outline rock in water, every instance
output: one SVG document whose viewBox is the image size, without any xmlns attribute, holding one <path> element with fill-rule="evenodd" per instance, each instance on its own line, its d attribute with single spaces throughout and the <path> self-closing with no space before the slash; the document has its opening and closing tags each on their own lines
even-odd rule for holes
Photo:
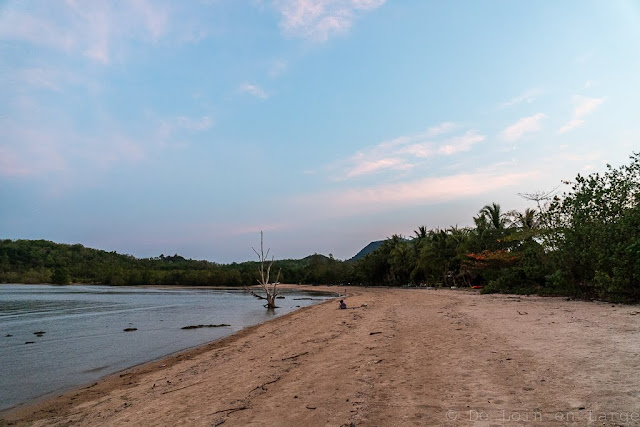
<svg viewBox="0 0 640 427">
<path fill-rule="evenodd" d="M 209 328 L 227 327 L 231 325 L 228 324 L 211 324 L 207 325 L 195 325 L 187 326 L 180 328 L 185 330 L 188 329 Z"/>
</svg>

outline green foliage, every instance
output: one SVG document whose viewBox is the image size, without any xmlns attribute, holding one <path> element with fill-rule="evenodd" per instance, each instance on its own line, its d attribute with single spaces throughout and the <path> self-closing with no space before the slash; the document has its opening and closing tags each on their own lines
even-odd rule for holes
<svg viewBox="0 0 640 427">
<path fill-rule="evenodd" d="M 204 261 L 186 259 L 178 255 L 169 256 L 161 255 L 155 258 L 138 259 L 131 256 L 87 248 L 81 245 L 58 244 L 42 240 L 0 240 L 0 283 L 47 283 L 66 284 L 71 282 L 113 285 L 173 285 L 196 286 L 239 286 L 256 284 L 258 276 L 258 262 L 233 263 L 225 265 Z M 299 260 L 279 260 L 274 262 L 274 268 L 282 269 L 281 280 L 291 283 L 316 283 L 321 284 L 346 283 L 351 277 L 351 264 L 318 254 Z"/>
<path fill-rule="evenodd" d="M 578 175 L 570 190 L 546 204 L 540 204 L 551 193 L 534 193 L 539 210 L 527 209 L 523 212 L 504 212 L 499 204 L 493 203 L 485 205 L 474 218 L 475 228 L 463 229 L 456 228 L 429 230 L 422 225 L 414 232 L 415 238 L 408 240 L 394 236 L 386 241 L 375 251 L 354 263 L 354 277 L 358 283 L 394 286 L 417 284 L 434 286 L 465 285 L 484 285 L 484 292 L 535 293 L 546 295 L 568 295 L 580 298 L 595 298 L 619 301 L 640 301 L 640 154 L 633 154 L 630 164 L 616 169 L 609 166 L 604 174 L 593 174 L 586 177 Z"/>
<path fill-rule="evenodd" d="M 66 284 L 70 283 L 70 280 L 68 272 L 66 268 L 60 266 L 55 268 L 53 275 L 52 274 L 51 282 L 55 284 Z"/>
<path fill-rule="evenodd" d="M 631 158 L 631 163 L 616 169 L 608 165 L 604 174 L 592 174 L 586 177 L 578 175 L 570 190 L 552 202 L 546 215 L 551 228 L 546 240 L 556 272 L 563 277 L 565 286 L 570 286 L 576 296 L 581 297 L 636 301 L 640 299 L 640 209 L 640 154 L 634 154 Z"/>
</svg>

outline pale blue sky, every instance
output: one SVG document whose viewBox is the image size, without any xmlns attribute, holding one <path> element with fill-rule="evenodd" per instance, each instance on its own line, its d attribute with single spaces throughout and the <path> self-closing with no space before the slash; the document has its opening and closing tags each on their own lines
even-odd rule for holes
<svg viewBox="0 0 640 427">
<path fill-rule="evenodd" d="M 0 1 L 0 237 L 54 240 L 143 256 L 178 253 L 193 258 L 224 262 L 250 260 L 262 229 L 276 258 L 299 258 L 317 252 L 348 259 L 369 242 L 399 233 L 409 235 L 419 226 L 472 225 L 472 218 L 485 203 L 498 202 L 506 209 L 521 209 L 530 205 L 516 194 L 556 188 L 561 180 L 625 163 L 632 151 L 640 151 L 640 3 L 633 1 L 508 1 L 350 0 L 54 1 Z"/>
</svg>

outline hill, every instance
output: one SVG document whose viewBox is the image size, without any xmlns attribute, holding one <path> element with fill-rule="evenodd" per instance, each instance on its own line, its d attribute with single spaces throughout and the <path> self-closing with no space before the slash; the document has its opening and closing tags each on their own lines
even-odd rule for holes
<svg viewBox="0 0 640 427">
<path fill-rule="evenodd" d="M 96 249 L 87 248 L 80 244 L 61 244 L 43 240 L 6 240 L 0 240 L 0 283 L 54 283 L 58 284 L 79 283 L 114 285 L 178 285 L 201 286 L 239 286 L 255 284 L 258 277 L 258 263 L 254 261 L 228 264 L 220 264 L 208 261 L 187 259 L 177 254 L 170 256 L 161 255 L 153 258 L 139 258 Z M 291 283 L 304 283 L 325 284 L 347 282 L 351 267 L 345 263 L 317 253 L 299 260 L 289 259 L 275 261 L 272 270 L 275 279 L 277 271 L 281 271 L 280 281 Z"/>
<path fill-rule="evenodd" d="M 379 248 L 379 247 L 383 244 L 384 240 L 379 240 L 381 241 L 374 241 L 370 243 L 362 249 L 354 256 L 348 261 L 355 261 L 360 259 Z"/>
</svg>

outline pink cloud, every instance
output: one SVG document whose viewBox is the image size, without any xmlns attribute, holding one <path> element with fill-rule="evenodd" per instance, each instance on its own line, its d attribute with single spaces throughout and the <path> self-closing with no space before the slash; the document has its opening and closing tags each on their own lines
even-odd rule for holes
<svg viewBox="0 0 640 427">
<path fill-rule="evenodd" d="M 522 118 L 515 123 L 503 130 L 502 137 L 505 141 L 513 142 L 519 140 L 527 134 L 533 133 L 541 129 L 541 121 L 548 117 L 542 113 L 537 113 L 537 114 L 527 117 Z"/>
<path fill-rule="evenodd" d="M 282 16 L 280 24 L 285 33 L 298 37 L 319 41 L 325 41 L 333 35 L 345 32 L 351 27 L 357 13 L 377 8 L 384 4 L 386 0 L 277 0 L 273 3 Z"/>
<path fill-rule="evenodd" d="M 374 185 L 369 187 L 353 188 L 312 195 L 299 198 L 296 203 L 306 211 L 318 215 L 339 216 L 347 216 L 365 212 L 379 211 L 419 204 L 429 204 L 462 199 L 487 193 L 494 190 L 511 187 L 519 184 L 536 176 L 537 172 L 503 173 L 476 172 L 459 174 L 443 177 L 432 177 L 398 183 Z"/>
<path fill-rule="evenodd" d="M 360 162 L 352 169 L 347 174 L 347 178 L 350 178 L 375 172 L 385 169 L 404 170 L 411 168 L 413 165 L 407 163 L 401 159 L 395 158 L 385 158 L 374 161 L 365 161 Z"/>
<path fill-rule="evenodd" d="M 46 2 L 28 9 L 16 7 L 10 4 L 0 13 L 0 39 L 18 40 L 70 53 L 79 53 L 94 61 L 107 65 L 111 62 L 114 52 L 121 50 L 128 39 L 138 39 L 155 42 L 167 33 L 169 25 L 169 10 L 167 5 L 158 1 L 152 3 L 147 0 L 125 0 L 115 3 L 103 0 L 83 1 L 69 0 L 65 2 Z"/>
<path fill-rule="evenodd" d="M 349 158 L 341 162 L 345 170 L 341 179 L 347 179 L 375 173 L 386 170 L 405 171 L 413 168 L 426 158 L 434 156 L 450 156 L 460 152 L 469 151 L 477 143 L 485 140 L 485 136 L 470 130 L 461 135 L 438 140 L 439 136 L 448 133 L 456 127 L 453 123 L 445 122 L 422 133 L 414 135 L 403 136 L 392 139 L 362 150 Z"/>
<path fill-rule="evenodd" d="M 594 112 L 605 100 L 605 98 L 593 98 L 575 95 L 573 98 L 574 107 L 573 118 L 566 123 L 558 130 L 557 134 L 562 134 L 568 132 L 585 124 L 587 122 L 583 119 Z"/>
</svg>

